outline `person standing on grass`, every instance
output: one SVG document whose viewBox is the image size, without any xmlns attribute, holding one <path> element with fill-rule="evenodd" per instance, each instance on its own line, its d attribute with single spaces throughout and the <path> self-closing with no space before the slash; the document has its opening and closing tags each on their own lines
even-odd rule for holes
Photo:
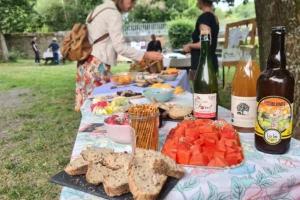
<svg viewBox="0 0 300 200">
<path fill-rule="evenodd" d="M 96 7 L 95 10 L 88 15 L 87 20 L 91 17 L 94 18 L 91 23 L 87 23 L 88 37 L 90 44 L 92 44 L 92 53 L 84 63 L 79 63 L 77 67 L 76 88 L 76 101 L 75 110 L 80 112 L 80 109 L 86 99 L 93 91 L 95 87 L 97 87 L 106 82 L 106 75 L 110 73 L 111 66 L 116 66 L 117 62 L 117 55 L 119 54 L 130 59 L 137 61 L 141 61 L 143 58 L 155 61 L 163 60 L 163 55 L 157 52 L 147 52 L 139 51 L 131 47 L 126 44 L 123 32 L 123 13 L 129 12 L 135 6 L 135 0 L 107 0 L 106 2 Z M 104 77 L 99 78 L 96 73 L 100 71 L 103 71 Z M 98 42 L 94 42 L 98 40 Z"/>
<path fill-rule="evenodd" d="M 153 33 L 151 36 L 152 41 L 150 42 L 149 43 L 147 49 L 147 51 L 149 51 L 162 52 L 162 48 L 161 43 L 159 40 L 156 40 L 156 37 Z"/>
<path fill-rule="evenodd" d="M 57 42 L 57 39 L 54 37 L 51 44 L 48 46 L 48 50 L 49 49 L 51 48 L 53 53 L 54 60 L 54 64 L 58 65 L 59 63 L 59 46 Z"/>
<path fill-rule="evenodd" d="M 37 42 L 37 37 L 34 37 L 31 43 L 32 48 L 35 54 L 35 62 L 36 64 L 40 64 L 40 59 L 39 55 L 38 46 L 36 40 Z"/>
<path fill-rule="evenodd" d="M 187 53 L 191 53 L 191 70 L 189 76 L 190 80 L 194 80 L 194 77 L 196 73 L 200 58 L 200 51 L 201 45 L 199 35 L 200 37 L 200 31 L 201 29 L 206 27 L 210 28 L 211 32 L 211 51 L 213 66 L 215 69 L 216 74 L 218 75 L 218 61 L 216 53 L 217 42 L 218 38 L 219 28 L 219 22 L 217 16 L 214 14 L 213 9 L 213 2 L 216 0 L 198 0 L 198 6 L 203 12 L 199 17 L 196 23 L 194 32 L 192 34 L 192 43 L 184 45 L 183 50 Z"/>
</svg>

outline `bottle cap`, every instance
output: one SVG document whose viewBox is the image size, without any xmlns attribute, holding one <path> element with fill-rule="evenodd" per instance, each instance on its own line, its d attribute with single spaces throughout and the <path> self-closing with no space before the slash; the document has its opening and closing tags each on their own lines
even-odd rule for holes
<svg viewBox="0 0 300 200">
<path fill-rule="evenodd" d="M 272 34 L 276 34 L 280 35 L 285 34 L 286 29 L 285 28 L 284 26 L 275 26 L 273 27 L 272 28 Z"/>
<path fill-rule="evenodd" d="M 284 26 L 274 26 L 273 28 L 272 26 L 272 31 L 285 31 L 286 30 Z"/>
</svg>

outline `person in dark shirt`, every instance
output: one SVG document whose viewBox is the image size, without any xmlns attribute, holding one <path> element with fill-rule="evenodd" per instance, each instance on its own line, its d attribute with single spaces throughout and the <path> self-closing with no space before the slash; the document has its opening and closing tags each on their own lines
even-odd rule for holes
<svg viewBox="0 0 300 200">
<path fill-rule="evenodd" d="M 37 38 L 35 37 L 34 37 L 31 43 L 32 48 L 35 54 L 35 63 L 38 64 L 40 63 L 39 51 L 38 50 L 37 41 L 36 43 Z"/>
<path fill-rule="evenodd" d="M 48 50 L 49 49 L 51 48 L 53 53 L 54 61 L 55 64 L 59 64 L 59 46 L 57 42 L 57 39 L 54 37 L 51 44 L 48 46 Z"/>
<path fill-rule="evenodd" d="M 191 66 L 190 79 L 192 79 L 193 80 L 199 63 L 200 57 L 200 51 L 201 45 L 199 35 L 200 37 L 200 30 L 203 28 L 207 27 L 211 29 L 211 52 L 213 65 L 217 75 L 218 73 L 218 61 L 216 53 L 218 35 L 219 31 L 219 22 L 217 16 L 214 14 L 213 9 L 213 5 L 212 5 L 214 0 L 198 0 L 198 5 L 199 7 L 203 12 L 199 17 L 196 23 L 194 32 L 192 34 L 192 43 L 184 45 L 184 51 L 188 53 L 191 53 Z"/>
<path fill-rule="evenodd" d="M 152 51 L 159 52 L 157 51 L 162 52 L 161 42 L 158 40 L 156 40 L 156 37 L 153 33 L 151 36 L 152 41 L 150 42 L 149 43 L 147 49 L 147 51 Z"/>
</svg>

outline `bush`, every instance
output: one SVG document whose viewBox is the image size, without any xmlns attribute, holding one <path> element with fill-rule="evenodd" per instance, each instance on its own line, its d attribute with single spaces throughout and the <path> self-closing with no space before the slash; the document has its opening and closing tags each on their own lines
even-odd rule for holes
<svg viewBox="0 0 300 200">
<path fill-rule="evenodd" d="M 194 29 L 194 23 L 188 20 L 184 19 L 177 19 L 179 20 L 175 20 L 168 23 L 168 33 L 171 45 L 173 49 L 182 48 L 183 46 L 184 45 L 191 42 L 191 36 Z"/>
<path fill-rule="evenodd" d="M 13 50 L 9 52 L 9 54 L 8 61 L 11 62 L 16 62 L 21 58 L 23 58 L 23 54 L 18 51 Z"/>
</svg>

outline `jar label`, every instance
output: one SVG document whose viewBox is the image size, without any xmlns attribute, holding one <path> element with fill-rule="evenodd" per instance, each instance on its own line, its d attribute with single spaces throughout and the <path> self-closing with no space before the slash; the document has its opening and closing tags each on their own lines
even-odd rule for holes
<svg viewBox="0 0 300 200">
<path fill-rule="evenodd" d="M 200 118 L 215 118 L 217 115 L 217 95 L 216 93 L 208 94 L 200 94 L 194 93 L 194 116 Z"/>
<path fill-rule="evenodd" d="M 275 145 L 279 143 L 282 139 L 286 139 L 291 138 L 292 134 L 293 107 L 293 104 L 286 99 L 282 97 L 274 96 L 269 96 L 264 98 L 259 102 L 257 102 L 257 116 L 255 126 L 255 134 L 259 136 L 264 138 L 265 142 L 270 145 Z"/>
<path fill-rule="evenodd" d="M 241 97 L 232 95 L 231 98 L 231 107 L 232 119 L 232 123 L 234 126 L 248 128 L 253 128 L 254 126 L 255 121 L 256 117 L 256 97 Z"/>
</svg>

